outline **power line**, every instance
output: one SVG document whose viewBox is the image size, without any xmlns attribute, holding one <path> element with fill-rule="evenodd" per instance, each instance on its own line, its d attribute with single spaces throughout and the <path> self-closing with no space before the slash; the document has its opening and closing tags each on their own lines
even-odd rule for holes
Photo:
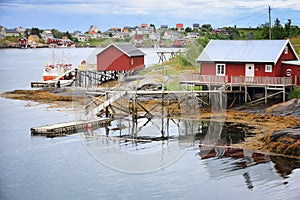
<svg viewBox="0 0 300 200">
<path fill-rule="evenodd" d="M 248 19 L 248 21 L 250 17 L 251 21 L 254 21 L 252 17 L 256 16 L 256 18 L 260 17 L 264 15 L 266 15 L 266 13 L 265 9 L 263 10 L 258 11 L 260 12 L 256 12 L 250 15 L 248 15 L 244 17 L 239 18 L 228 22 L 222 24 L 226 25 L 241 21 Z M 250 23 L 249 21 L 248 25 Z M 219 25 L 218 27 L 220 27 Z"/>
</svg>

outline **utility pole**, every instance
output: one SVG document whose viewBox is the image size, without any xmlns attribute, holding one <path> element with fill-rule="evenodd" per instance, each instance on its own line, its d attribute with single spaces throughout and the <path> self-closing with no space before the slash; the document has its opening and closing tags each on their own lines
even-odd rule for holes
<svg viewBox="0 0 300 200">
<path fill-rule="evenodd" d="M 271 26 L 271 10 L 270 5 L 268 9 L 269 17 L 269 39 L 271 40 L 272 39 Z"/>
</svg>

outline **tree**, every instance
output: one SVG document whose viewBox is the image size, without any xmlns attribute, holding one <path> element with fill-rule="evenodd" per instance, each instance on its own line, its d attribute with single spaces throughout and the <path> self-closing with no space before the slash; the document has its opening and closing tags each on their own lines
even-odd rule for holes
<svg viewBox="0 0 300 200">
<path fill-rule="evenodd" d="M 211 24 L 203 24 L 201 27 L 201 28 L 206 29 L 210 31 L 212 30 L 212 28 Z"/>
<path fill-rule="evenodd" d="M 288 19 L 288 21 L 285 25 L 285 30 L 287 34 L 288 37 L 290 35 L 291 27 L 291 19 Z"/>
<path fill-rule="evenodd" d="M 280 20 L 277 18 L 276 17 L 275 23 L 272 29 L 272 39 L 283 39 L 287 37 L 287 34 L 285 30 L 280 23 Z"/>
<path fill-rule="evenodd" d="M 254 35 L 254 39 L 269 39 L 269 23 L 264 23 L 266 24 L 262 24 L 259 26 L 257 28 L 256 34 Z"/>
<path fill-rule="evenodd" d="M 73 39 L 71 34 L 67 31 L 67 32 L 62 33 L 62 36 L 64 36 L 71 40 Z"/>
<path fill-rule="evenodd" d="M 153 30 L 156 31 L 156 28 L 154 24 L 150 24 L 150 27 L 153 27 Z"/>
<path fill-rule="evenodd" d="M 233 27 L 226 27 L 225 29 L 229 35 L 229 39 L 233 40 L 236 39 L 240 39 L 240 35 L 236 27 L 237 26 Z"/>
<path fill-rule="evenodd" d="M 62 33 L 59 31 L 55 29 L 51 29 L 51 33 L 52 33 L 54 38 L 62 38 Z"/>
<path fill-rule="evenodd" d="M 295 37 L 300 34 L 300 30 L 298 26 L 292 25 L 292 23 L 291 19 L 288 19 L 288 21 L 285 25 L 284 27 L 287 37 Z"/>
<path fill-rule="evenodd" d="M 192 28 L 190 27 L 186 27 L 185 30 L 186 33 L 191 32 L 192 32 Z"/>
<path fill-rule="evenodd" d="M 38 35 L 40 38 L 40 34 L 44 31 L 37 28 L 32 28 L 30 32 L 31 35 Z"/>
</svg>

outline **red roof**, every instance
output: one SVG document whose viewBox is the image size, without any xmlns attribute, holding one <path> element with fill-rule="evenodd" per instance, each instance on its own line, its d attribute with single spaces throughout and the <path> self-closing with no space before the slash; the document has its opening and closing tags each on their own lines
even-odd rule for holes
<svg viewBox="0 0 300 200">
<path fill-rule="evenodd" d="M 183 28 L 185 26 L 181 23 L 177 23 L 179 24 L 176 24 L 176 28 Z"/>
</svg>

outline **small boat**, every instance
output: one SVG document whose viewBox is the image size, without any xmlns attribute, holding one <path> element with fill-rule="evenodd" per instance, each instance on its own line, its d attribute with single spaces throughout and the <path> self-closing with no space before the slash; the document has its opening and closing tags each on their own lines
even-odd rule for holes
<svg viewBox="0 0 300 200">
<path fill-rule="evenodd" d="M 44 81 L 55 80 L 55 81 L 62 80 L 73 80 L 75 77 L 75 68 L 73 68 L 71 63 L 66 63 L 64 62 L 64 58 L 62 58 L 62 62 L 60 63 L 54 64 L 54 53 L 53 51 L 52 59 L 52 63 L 50 64 L 47 63 L 45 66 L 44 71 L 42 75 L 42 77 Z"/>
</svg>

